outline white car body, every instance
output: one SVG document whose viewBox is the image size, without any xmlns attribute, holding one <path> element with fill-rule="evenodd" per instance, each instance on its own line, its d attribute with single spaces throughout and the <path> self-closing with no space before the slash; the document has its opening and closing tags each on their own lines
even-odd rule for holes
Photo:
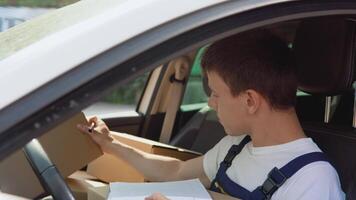
<svg viewBox="0 0 356 200">
<path fill-rule="evenodd" d="M 244 31 L 290 21 L 313 17 L 345 15 L 356 15 L 356 3 L 351 0 L 309 1 L 274 0 L 160 0 L 83 0 L 72 5 L 59 9 L 33 20 L 28 21 L 0 34 L 0 85 L 2 89 L 0 100 L 0 160 L 5 158 L 31 141 L 103 97 L 107 91 L 160 65 L 170 60 L 222 38 Z M 148 115 L 139 112 L 137 127 L 142 129 L 144 118 Z M 63 187 L 56 192 L 63 191 Z"/>
<path fill-rule="evenodd" d="M 46 83 L 93 57 L 105 51 L 147 31 L 173 20 L 205 8 L 220 4 L 227 0 L 198 0 L 194 1 L 184 0 L 176 0 L 172 1 L 162 0 L 106 0 L 102 1 L 88 0 L 87 1 L 79 2 L 76 9 L 80 12 L 84 9 L 93 10 L 94 16 L 49 35 L 20 50 L 8 57 L 0 61 L 0 84 L 5 90 L 6 95 L 0 98 L 0 110 L 20 98 Z M 277 3 L 282 1 L 241 1 L 239 10 L 247 10 L 253 7 Z M 99 7 L 99 12 L 95 13 L 94 7 Z M 11 83 L 11 88 L 3 87 Z M 193 28 L 199 24 L 191 24 Z M 175 32 L 176 36 L 181 32 Z M 227 11 L 226 16 L 230 14 Z M 188 29 L 191 27 L 184 27 Z"/>
</svg>

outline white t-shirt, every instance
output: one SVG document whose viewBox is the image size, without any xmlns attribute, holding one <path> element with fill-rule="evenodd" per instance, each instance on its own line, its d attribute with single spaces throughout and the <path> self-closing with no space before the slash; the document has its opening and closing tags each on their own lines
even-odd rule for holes
<svg viewBox="0 0 356 200">
<path fill-rule="evenodd" d="M 295 158 L 301 155 L 312 152 L 319 152 L 321 151 L 315 143 L 309 138 L 304 138 L 280 145 L 261 147 L 253 147 L 251 142 L 247 143 L 240 153 L 236 156 L 227 172 L 228 177 L 232 180 L 248 190 L 251 191 L 262 185 L 271 169 L 275 167 L 280 168 Z M 328 163 L 323 161 L 319 161 L 307 165 L 298 171 L 281 186 L 272 196 L 272 200 L 315 200 L 319 199 L 326 200 L 342 200 L 346 198 L 342 191 L 336 170 Z M 204 170 L 210 181 L 214 180 L 220 164 L 225 157 L 230 147 L 234 144 L 239 144 L 245 135 L 241 136 L 226 136 L 216 145 L 204 155 Z"/>
</svg>

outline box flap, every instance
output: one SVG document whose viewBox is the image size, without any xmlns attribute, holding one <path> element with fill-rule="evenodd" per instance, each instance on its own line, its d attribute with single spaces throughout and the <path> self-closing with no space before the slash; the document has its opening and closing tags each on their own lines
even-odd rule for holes
<svg viewBox="0 0 356 200">
<path fill-rule="evenodd" d="M 140 143 L 141 143 L 145 145 L 149 145 L 151 147 L 157 147 L 161 148 L 170 149 L 176 151 L 194 154 L 198 155 L 202 155 L 201 153 L 185 149 L 180 148 L 155 141 L 140 137 L 124 133 L 118 133 L 116 132 L 111 135 L 114 137 L 114 138 L 122 142 L 131 146 L 134 146 L 139 149 L 144 150 L 139 146 L 136 145 Z M 130 144 L 134 144 L 135 145 L 130 145 Z M 146 147 L 145 150 L 147 149 Z"/>
<path fill-rule="evenodd" d="M 57 167 L 60 172 L 61 172 L 62 176 L 66 177 L 85 166 L 89 163 L 102 155 L 100 148 L 89 136 L 82 133 L 75 127 L 79 123 L 85 123 L 86 125 L 87 121 L 83 113 L 80 113 L 63 123 L 59 126 L 51 130 L 42 136 L 41 136 L 39 140 L 48 155 L 52 161 Z"/>
</svg>

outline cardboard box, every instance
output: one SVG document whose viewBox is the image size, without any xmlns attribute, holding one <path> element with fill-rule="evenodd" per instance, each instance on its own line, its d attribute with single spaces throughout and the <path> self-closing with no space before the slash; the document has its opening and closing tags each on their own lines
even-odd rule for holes
<svg viewBox="0 0 356 200">
<path fill-rule="evenodd" d="M 92 162 L 88 165 L 87 172 L 103 181 L 108 182 L 122 181 L 123 182 L 141 182 L 146 181 L 142 174 L 138 172 L 135 168 L 129 165 L 128 163 L 121 159 L 108 154 L 104 154 L 104 155 Z M 192 159 L 202 154 L 191 151 L 182 149 L 150 140 L 131 135 L 120 133 L 114 133 L 113 137 L 121 142 L 146 152 L 155 154 L 160 155 L 168 156 L 184 160 Z"/>
<path fill-rule="evenodd" d="M 39 140 L 49 157 L 59 170 L 63 177 L 66 177 L 87 165 L 88 163 L 102 155 L 100 148 L 86 135 L 81 133 L 76 127 L 76 124 L 81 123 L 88 123 L 84 115 L 80 113 L 51 130 L 39 138 Z M 22 150 L 20 150 L 0 162 L 0 191 L 33 199 L 44 191 L 26 158 Z"/>
<path fill-rule="evenodd" d="M 109 186 L 101 186 L 103 187 L 89 188 L 88 191 L 88 200 L 106 200 L 109 193 Z"/>
<path fill-rule="evenodd" d="M 82 171 L 78 171 L 67 178 L 66 177 L 66 182 L 72 191 L 73 195 L 76 200 L 86 200 L 89 198 L 88 195 L 89 189 L 92 188 L 107 186 L 108 185 L 97 180 L 96 179 L 96 178 L 89 175 L 86 172 Z"/>
</svg>

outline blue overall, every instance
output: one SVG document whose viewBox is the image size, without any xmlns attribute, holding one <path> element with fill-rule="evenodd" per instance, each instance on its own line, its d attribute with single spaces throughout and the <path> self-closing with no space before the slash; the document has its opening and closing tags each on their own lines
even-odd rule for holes
<svg viewBox="0 0 356 200">
<path fill-rule="evenodd" d="M 229 195 L 235 197 L 245 200 L 261 200 L 270 199 L 274 193 L 285 181 L 296 173 L 300 169 L 309 164 L 313 162 L 320 161 L 324 161 L 329 162 L 324 153 L 320 152 L 313 152 L 302 155 L 294 159 L 279 169 L 275 167 L 270 171 L 266 179 L 263 184 L 251 192 L 234 182 L 228 177 L 226 173 L 227 169 L 231 166 L 232 161 L 241 151 L 247 143 L 251 140 L 249 136 L 246 136 L 240 143 L 239 145 L 233 145 L 229 150 L 225 158 L 220 164 L 217 174 L 215 178 L 211 183 L 210 190 L 217 192 L 224 193 Z"/>
</svg>

